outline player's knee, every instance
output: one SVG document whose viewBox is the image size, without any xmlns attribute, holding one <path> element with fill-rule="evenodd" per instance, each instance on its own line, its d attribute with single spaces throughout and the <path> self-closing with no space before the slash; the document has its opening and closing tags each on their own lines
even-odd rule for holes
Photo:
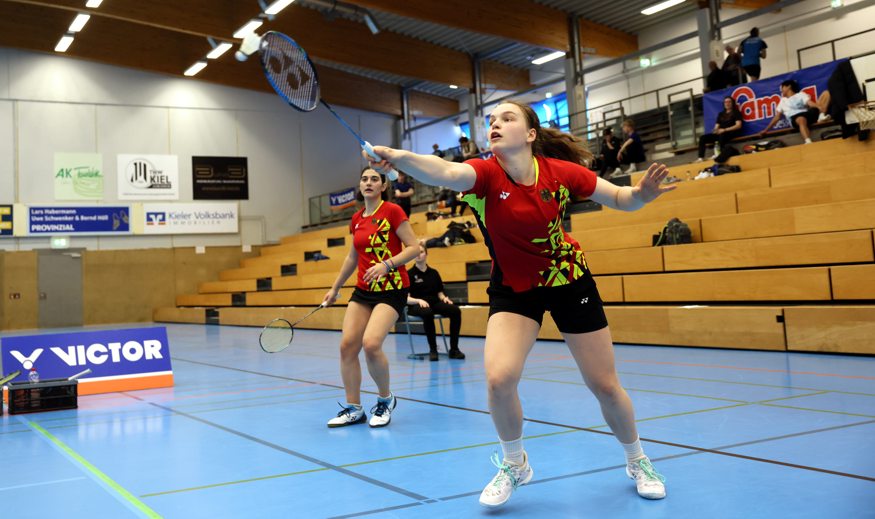
<svg viewBox="0 0 875 519">
<path fill-rule="evenodd" d="M 366 356 L 370 357 L 374 356 L 378 354 L 382 351 L 382 340 L 376 338 L 370 337 L 365 337 L 362 342 L 362 346 L 365 352 Z"/>
<path fill-rule="evenodd" d="M 600 402 L 614 401 L 621 397 L 624 391 L 618 380 L 615 378 L 609 378 L 607 379 L 595 381 L 588 384 L 592 392 Z"/>
<path fill-rule="evenodd" d="M 489 393 L 496 397 L 502 397 L 511 395 L 517 390 L 518 378 L 507 372 L 495 372 L 493 373 L 487 373 L 487 385 Z"/>
<path fill-rule="evenodd" d="M 359 353 L 362 348 L 362 344 L 357 341 L 346 339 L 341 340 L 340 348 L 341 360 L 348 360 L 357 357 Z"/>
</svg>

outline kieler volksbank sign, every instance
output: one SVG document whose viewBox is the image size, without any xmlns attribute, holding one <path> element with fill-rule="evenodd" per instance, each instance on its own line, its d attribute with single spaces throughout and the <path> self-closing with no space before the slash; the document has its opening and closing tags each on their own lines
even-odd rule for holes
<svg viewBox="0 0 875 519">
<path fill-rule="evenodd" d="M 10 373 L 20 369 L 21 373 L 14 381 L 25 382 L 31 369 L 36 369 L 41 380 L 70 377 L 90 367 L 93 372 L 79 379 L 79 394 L 93 394 L 173 386 L 173 377 L 166 328 L 162 327 L 139 328 L 71 333 L 5 337 L 0 342 L 0 359 L 3 373 Z"/>
<path fill-rule="evenodd" d="M 177 203 L 173 204 L 147 203 L 143 204 L 143 234 L 200 234 L 223 233 L 237 233 L 239 216 L 237 202 L 217 202 L 215 203 Z"/>
</svg>

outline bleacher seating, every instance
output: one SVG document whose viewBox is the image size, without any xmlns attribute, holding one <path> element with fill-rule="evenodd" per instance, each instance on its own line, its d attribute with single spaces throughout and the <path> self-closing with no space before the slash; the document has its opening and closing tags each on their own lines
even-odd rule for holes
<svg viewBox="0 0 875 519">
<path fill-rule="evenodd" d="M 740 173 L 678 183 L 678 189 L 640 211 L 627 213 L 607 209 L 571 215 L 571 235 L 582 244 L 603 298 L 614 339 L 619 342 L 754 349 L 875 353 L 875 235 L 875 142 L 832 140 L 732 158 L 744 170 Z M 221 272 L 219 280 L 202 283 L 197 294 L 180 294 L 175 308 L 155 309 L 155 320 L 260 326 L 275 317 L 298 318 L 318 303 L 334 279 L 349 249 L 348 230 L 346 225 L 285 237 L 279 245 L 263 248 L 261 257 L 244 260 L 239 268 Z M 486 247 L 481 243 L 430 249 L 430 263 L 440 271 L 445 281 L 468 288 L 463 307 L 463 335 L 483 336 L 488 313 L 485 281 L 471 275 L 473 265 L 489 260 Z M 651 238 L 674 216 L 691 225 L 693 244 L 652 247 Z M 339 329 L 350 290 L 346 289 L 336 307 L 321 312 L 301 325 L 318 329 Z M 447 220 L 426 222 L 423 214 L 415 213 L 410 220 L 420 237 L 439 236 L 445 229 Z M 672 167 L 672 174 L 684 180 L 708 162 Z M 541 338 L 561 339 L 551 319 L 545 318 Z M 305 262 L 304 252 L 319 250 L 331 259 Z M 346 239 L 342 246 L 327 247 L 340 237 Z"/>
</svg>

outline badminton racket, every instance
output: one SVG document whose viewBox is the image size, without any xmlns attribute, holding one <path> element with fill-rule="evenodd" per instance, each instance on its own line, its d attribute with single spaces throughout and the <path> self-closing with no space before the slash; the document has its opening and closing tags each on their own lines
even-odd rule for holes
<svg viewBox="0 0 875 519">
<path fill-rule="evenodd" d="M 279 318 L 270 321 L 262 330 L 259 337 L 259 343 L 263 351 L 270 353 L 276 353 L 282 351 L 292 344 L 294 333 L 294 327 L 318 311 L 326 307 L 324 303 L 315 308 L 303 317 L 292 323 L 285 319 Z"/>
<path fill-rule="evenodd" d="M 304 49 L 288 36 L 280 32 L 270 31 L 260 37 L 253 32 L 245 38 L 236 56 L 241 62 L 257 50 L 259 54 L 264 73 L 275 92 L 292 107 L 303 112 L 312 112 L 321 103 L 358 141 L 361 147 L 371 159 L 378 162 L 383 159 L 374 153 L 372 145 L 361 137 L 329 104 L 320 97 L 320 85 L 315 68 Z M 398 173 L 393 168 L 385 172 L 390 181 L 397 179 Z"/>
<path fill-rule="evenodd" d="M 0 387 L 1 387 L 21 374 L 21 370 L 18 370 L 4 377 L 0 377 Z"/>
</svg>

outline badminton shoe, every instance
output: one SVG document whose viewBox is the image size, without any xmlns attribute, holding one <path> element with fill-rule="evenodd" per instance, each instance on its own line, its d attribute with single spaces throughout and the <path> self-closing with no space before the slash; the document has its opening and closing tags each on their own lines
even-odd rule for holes
<svg viewBox="0 0 875 519">
<path fill-rule="evenodd" d="M 379 398 L 377 403 L 371 410 L 371 418 L 369 423 L 370 427 L 375 428 L 387 426 L 391 420 L 391 414 L 397 404 L 397 401 L 393 393 L 387 401 Z"/>
<path fill-rule="evenodd" d="M 499 469 L 497 474 L 484 489 L 481 494 L 479 500 L 480 504 L 487 507 L 497 507 L 502 505 L 507 502 L 517 487 L 527 484 L 533 478 L 533 470 L 529 464 L 525 451 L 523 465 L 514 464 L 507 461 L 500 461 L 498 453 L 494 453 L 491 459 L 492 463 Z"/>
<path fill-rule="evenodd" d="M 629 478 L 635 480 L 638 494 L 642 497 L 648 499 L 663 499 L 666 494 L 664 483 L 665 479 L 661 474 L 657 473 L 649 458 L 645 457 L 627 464 L 626 471 Z"/>
<path fill-rule="evenodd" d="M 330 428 L 342 427 L 361 423 L 365 422 L 367 418 L 361 406 L 353 406 L 349 405 L 345 406 L 338 403 L 341 406 L 342 410 L 336 414 L 338 415 L 327 422 L 327 426 Z"/>
</svg>

